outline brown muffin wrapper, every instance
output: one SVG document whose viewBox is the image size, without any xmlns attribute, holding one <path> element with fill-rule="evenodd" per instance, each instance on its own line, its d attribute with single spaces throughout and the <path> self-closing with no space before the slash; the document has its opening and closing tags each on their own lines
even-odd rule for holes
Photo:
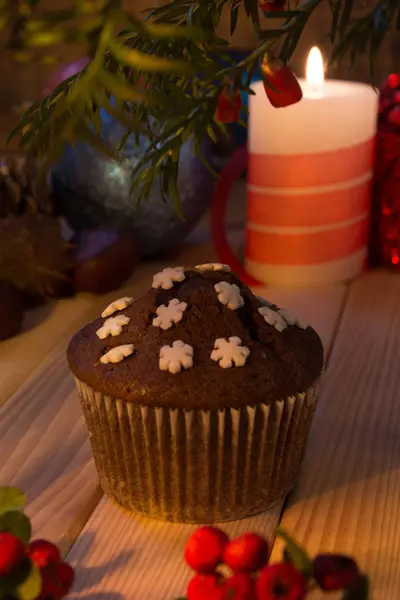
<svg viewBox="0 0 400 600">
<path fill-rule="evenodd" d="M 306 392 L 277 402 L 273 405 L 248 406 L 242 409 L 191 410 L 145 407 L 100 394 L 81 381 L 76 380 L 92 447 L 95 462 L 103 491 L 124 507 L 151 518 L 178 522 L 209 523 L 241 519 L 264 511 L 281 501 L 292 488 L 305 451 L 316 403 L 319 381 Z"/>
</svg>

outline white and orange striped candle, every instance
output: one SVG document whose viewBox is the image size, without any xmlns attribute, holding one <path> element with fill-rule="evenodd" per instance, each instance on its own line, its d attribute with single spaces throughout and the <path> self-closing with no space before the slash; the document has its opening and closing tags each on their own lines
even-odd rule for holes
<svg viewBox="0 0 400 600">
<path fill-rule="evenodd" d="M 262 81 L 254 84 L 255 95 L 249 97 L 249 111 L 247 216 L 245 269 L 253 277 L 263 283 L 297 286 L 314 286 L 346 281 L 357 276 L 365 267 L 369 233 L 370 197 L 373 168 L 378 96 L 372 87 L 363 84 L 332 80 L 324 81 L 323 61 L 318 49 L 312 49 L 308 58 L 307 78 L 300 81 L 304 98 L 297 104 L 281 109 L 273 108 L 266 99 Z"/>
</svg>

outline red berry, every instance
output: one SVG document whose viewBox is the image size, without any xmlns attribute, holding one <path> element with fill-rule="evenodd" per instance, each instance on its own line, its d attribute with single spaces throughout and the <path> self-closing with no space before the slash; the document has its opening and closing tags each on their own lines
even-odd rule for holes
<svg viewBox="0 0 400 600">
<path fill-rule="evenodd" d="M 356 585 L 360 579 L 360 572 L 354 560 L 347 556 L 331 554 L 318 555 L 314 560 L 313 567 L 313 576 L 322 590 L 327 591 L 335 591 L 350 588 Z"/>
<path fill-rule="evenodd" d="M 254 533 L 246 533 L 229 542 L 223 553 L 223 562 L 235 572 L 254 573 L 266 565 L 268 561 L 268 545 L 266 540 L 262 537 Z"/>
<path fill-rule="evenodd" d="M 187 600 L 221 600 L 221 588 L 218 586 L 221 578 L 219 574 L 210 574 L 206 575 L 195 575 L 190 581 L 187 588 Z"/>
<path fill-rule="evenodd" d="M 390 123 L 396 125 L 400 125 L 400 106 L 396 104 L 390 111 L 387 118 Z"/>
<path fill-rule="evenodd" d="M 222 561 L 222 555 L 225 547 L 229 541 L 228 536 L 221 530 L 215 527 L 209 526 L 203 526 L 195 531 L 188 540 L 184 552 L 184 557 L 187 564 L 194 570 L 199 573 L 212 573 Z"/>
<path fill-rule="evenodd" d="M 16 536 L 7 532 L 2 532 L 0 535 L 0 576 L 7 574 L 23 560 L 26 555 L 25 547 L 22 541 Z"/>
<path fill-rule="evenodd" d="M 236 573 L 225 580 L 221 587 L 221 600 L 228 600 L 232 599 L 237 600 L 254 600 L 255 591 L 254 586 L 254 580 L 248 574 L 242 573 Z"/>
<path fill-rule="evenodd" d="M 39 539 L 32 542 L 28 545 L 27 551 L 28 555 L 32 561 L 38 568 L 42 568 L 46 566 L 49 562 L 59 562 L 61 559 L 59 549 L 55 545 L 48 541 Z"/>
<path fill-rule="evenodd" d="M 65 596 L 66 596 L 72 586 L 74 579 L 74 571 L 70 565 L 63 562 L 57 563 L 48 563 L 45 567 L 41 569 L 42 583 L 42 589 L 38 600 L 59 600 Z"/>
<path fill-rule="evenodd" d="M 260 573 L 256 581 L 256 586 L 257 600 L 302 600 L 305 598 L 307 589 L 306 584 L 306 580 L 300 572 L 296 570 L 294 566 L 288 563 L 278 563 L 264 568 Z"/>
</svg>

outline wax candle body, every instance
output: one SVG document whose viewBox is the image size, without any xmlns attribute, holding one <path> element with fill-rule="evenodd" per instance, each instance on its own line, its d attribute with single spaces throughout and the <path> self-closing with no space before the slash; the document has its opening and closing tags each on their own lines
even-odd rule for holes
<svg viewBox="0 0 400 600">
<path fill-rule="evenodd" d="M 366 257 L 369 226 L 370 193 L 372 177 L 378 99 L 375 91 L 369 85 L 331 80 L 325 81 L 320 93 L 312 92 L 307 81 L 301 80 L 304 97 L 301 102 L 283 109 L 275 109 L 267 102 L 261 81 L 254 85 L 255 96 L 250 96 L 249 109 L 249 151 L 246 268 L 251 275 L 263 282 L 287 285 L 317 285 L 346 280 L 356 276 L 362 269 Z"/>
</svg>

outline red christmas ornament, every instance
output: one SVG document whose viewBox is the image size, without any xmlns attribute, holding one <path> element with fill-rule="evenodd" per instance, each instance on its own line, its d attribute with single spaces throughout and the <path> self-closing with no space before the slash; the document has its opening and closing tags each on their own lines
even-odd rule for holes
<svg viewBox="0 0 400 600">
<path fill-rule="evenodd" d="M 261 70 L 264 77 L 264 86 L 266 94 L 272 105 L 277 108 L 285 107 L 299 102 L 303 96 L 301 87 L 296 77 L 289 67 L 279 59 L 271 59 L 264 57 L 261 66 Z"/>
<path fill-rule="evenodd" d="M 19 565 L 26 555 L 25 551 L 25 547 L 23 543 L 19 538 L 12 534 L 7 532 L 2 532 L 0 535 L 0 577 L 7 574 L 15 567 Z"/>
<path fill-rule="evenodd" d="M 388 78 L 380 90 L 375 169 L 373 187 L 369 262 L 371 266 L 382 266 L 391 267 L 400 271 L 400 75 L 392 74 Z"/>
<path fill-rule="evenodd" d="M 228 124 L 236 122 L 239 118 L 242 101 L 240 93 L 238 90 L 230 90 L 229 88 L 225 88 L 219 95 L 215 118 L 219 122 Z"/>
<path fill-rule="evenodd" d="M 287 2 L 287 0 L 260 0 L 260 7 L 264 13 L 279 11 L 285 10 Z"/>
<path fill-rule="evenodd" d="M 235 572 L 254 573 L 266 565 L 268 561 L 268 545 L 265 539 L 259 535 L 254 533 L 245 533 L 231 541 L 225 548 L 223 555 L 223 562 Z"/>
</svg>

